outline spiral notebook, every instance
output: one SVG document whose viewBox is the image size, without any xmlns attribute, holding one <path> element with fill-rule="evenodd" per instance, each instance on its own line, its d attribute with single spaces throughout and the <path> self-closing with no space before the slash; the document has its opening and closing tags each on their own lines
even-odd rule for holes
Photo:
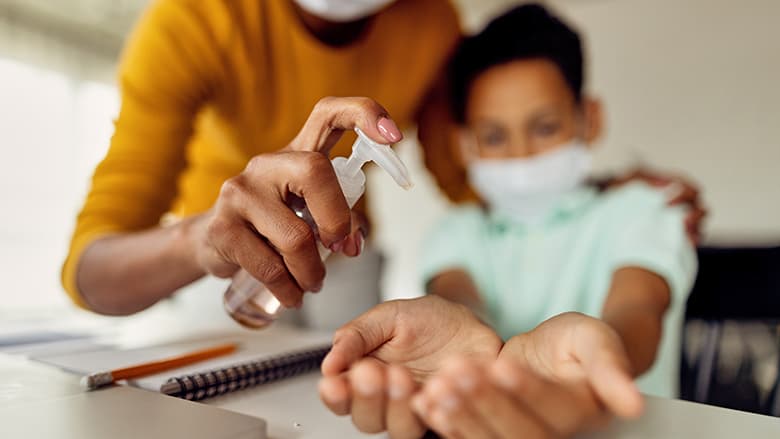
<svg viewBox="0 0 780 439">
<path fill-rule="evenodd" d="M 324 358 L 330 349 L 330 345 L 322 347 L 292 352 L 274 357 L 241 363 L 215 369 L 170 378 L 160 387 L 160 391 L 168 395 L 196 401 L 292 377 L 318 369 Z"/>
<path fill-rule="evenodd" d="M 260 333 L 244 333 L 232 336 L 211 337 L 206 339 L 129 349 L 104 349 L 96 351 L 33 357 L 33 359 L 59 367 L 74 374 L 85 375 L 98 371 L 110 370 L 174 356 L 226 342 L 237 343 L 240 347 L 234 354 L 205 361 L 127 382 L 131 386 L 157 391 L 189 400 L 200 400 L 254 387 L 317 370 L 330 348 L 331 334 L 318 333 L 278 327 L 266 330 Z"/>
</svg>

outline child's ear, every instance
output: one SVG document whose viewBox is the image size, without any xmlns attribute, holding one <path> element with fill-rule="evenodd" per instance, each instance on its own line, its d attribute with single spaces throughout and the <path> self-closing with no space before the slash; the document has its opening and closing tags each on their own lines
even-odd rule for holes
<svg viewBox="0 0 780 439">
<path fill-rule="evenodd" d="M 452 130 L 451 131 L 451 144 L 455 146 L 455 154 L 461 166 L 465 168 L 472 161 L 478 158 L 478 151 L 472 133 L 464 127 L 459 126 Z"/>
<path fill-rule="evenodd" d="M 603 132 L 605 124 L 603 106 L 601 100 L 591 97 L 585 97 L 583 102 L 585 119 L 585 141 L 589 144 L 596 142 L 601 136 Z"/>
</svg>

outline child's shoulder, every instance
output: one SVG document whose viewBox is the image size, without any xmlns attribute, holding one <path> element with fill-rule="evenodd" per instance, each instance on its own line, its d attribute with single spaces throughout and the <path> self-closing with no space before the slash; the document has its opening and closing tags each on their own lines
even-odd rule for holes
<svg viewBox="0 0 780 439">
<path fill-rule="evenodd" d="M 642 182 L 630 182 L 619 187 L 608 190 L 599 196 L 598 209 L 609 213 L 621 213 L 625 215 L 632 215 L 645 214 L 652 211 L 662 211 L 667 207 L 666 196 L 662 188 L 653 187 L 646 183 Z"/>
<path fill-rule="evenodd" d="M 682 221 L 684 214 L 684 208 L 677 206 L 668 206 L 666 193 L 663 188 L 654 187 L 644 182 L 631 182 L 622 186 L 605 191 L 598 196 L 596 201 L 589 210 L 587 216 L 591 224 L 597 224 L 600 228 L 613 229 L 622 229 L 632 224 L 643 223 L 650 221 L 657 221 L 660 228 L 663 223 L 671 227 Z"/>
</svg>

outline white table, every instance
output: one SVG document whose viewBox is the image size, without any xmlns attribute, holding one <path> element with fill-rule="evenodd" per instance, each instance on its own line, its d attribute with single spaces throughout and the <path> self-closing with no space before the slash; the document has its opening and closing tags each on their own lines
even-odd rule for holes
<svg viewBox="0 0 780 439">
<path fill-rule="evenodd" d="M 96 420 L 101 423 L 103 431 L 112 431 L 111 438 L 133 438 L 136 432 L 121 429 L 129 427 L 127 413 L 140 413 L 151 407 L 131 407 L 117 404 L 117 400 L 128 401 L 133 392 L 148 392 L 143 390 L 124 387 L 107 388 L 84 396 L 115 406 L 104 409 L 100 420 L 88 415 L 78 420 L 79 411 L 53 404 L 47 409 L 61 411 L 44 413 L 50 403 L 66 397 L 78 402 L 82 392 L 78 385 L 78 377 L 67 375 L 55 369 L 43 382 L 35 372 L 45 369 L 44 365 L 0 357 L 0 372 L 7 374 L 14 373 L 14 386 L 7 386 L 0 379 L 0 433 L 6 430 L 29 432 L 22 437 L 47 437 L 84 438 L 84 432 L 93 431 Z M 357 432 L 348 419 L 334 416 L 323 407 L 317 396 L 318 373 L 311 374 L 209 400 L 202 404 L 188 403 L 193 417 L 186 425 L 173 431 L 194 437 L 192 430 L 200 422 L 200 430 L 210 427 L 208 419 L 225 424 L 225 415 L 218 408 L 266 419 L 268 438 L 279 439 L 330 438 L 356 438 L 373 437 Z M 606 431 L 583 436 L 582 439 L 660 439 L 689 438 L 728 439 L 739 438 L 762 439 L 780 439 L 780 419 L 680 401 L 648 398 L 646 414 L 638 420 L 629 422 L 614 422 Z M 167 407 L 174 399 L 149 391 L 150 398 L 143 401 L 148 406 Z M 48 423 L 57 426 L 57 435 L 35 433 L 53 431 Z M 237 419 L 226 423 L 232 427 L 243 420 Z M 19 422 L 28 422 L 30 427 L 19 426 Z M 32 413 L 27 407 L 34 407 L 39 413 Z M 20 379 L 26 373 L 31 379 Z M 212 406 L 215 411 L 203 410 Z M 174 435 L 154 437 L 178 437 Z M 237 437 L 257 437 L 249 435 Z"/>
<path fill-rule="evenodd" d="M 648 397 L 645 415 L 637 421 L 614 421 L 607 430 L 595 434 L 583 435 L 582 439 L 687 439 L 691 438 L 724 439 L 746 438 L 755 439 L 780 439 L 780 419 L 682 401 Z M 347 419 L 335 417 L 324 408 L 317 396 L 318 373 L 305 376 L 274 384 L 265 388 L 216 399 L 207 403 L 212 405 L 241 413 L 265 418 L 269 427 L 269 437 L 281 439 L 294 438 L 351 438 L 372 437 L 358 433 Z"/>
<path fill-rule="evenodd" d="M 318 373 L 310 374 L 205 401 L 204 408 L 210 406 L 266 419 L 268 427 L 268 437 L 278 439 L 331 438 L 353 438 L 372 437 L 357 432 L 348 418 L 335 416 L 328 412 L 319 400 L 317 391 Z M 727 439 L 738 438 L 769 438 L 780 439 L 780 419 L 729 410 L 680 401 L 648 398 L 647 411 L 641 419 L 630 422 L 614 422 L 606 431 L 582 437 L 590 439 L 687 438 Z M 132 321 L 119 331 L 127 337 L 119 337 L 129 346 L 138 346 L 176 339 L 202 339 L 213 333 L 228 330 L 236 332 L 236 326 L 226 319 L 223 326 L 212 319 L 205 321 L 201 318 L 195 322 L 177 320 L 164 313 Z M 51 397 L 41 394 L 41 387 L 31 386 L 18 389 L 12 397 L 22 401 Z M 272 331 L 264 333 L 271 340 L 283 331 Z M 0 393 L 0 402 L 8 403 L 7 394 Z M 74 382 L 64 387 L 72 390 L 79 377 L 73 377 Z M 120 392 L 120 388 L 102 390 L 101 392 Z M 73 419 L 74 423 L 91 421 Z M 280 339 L 273 343 L 288 342 Z M 158 398 L 170 398 L 160 394 Z M 259 336 L 263 333 L 252 333 Z"/>
</svg>

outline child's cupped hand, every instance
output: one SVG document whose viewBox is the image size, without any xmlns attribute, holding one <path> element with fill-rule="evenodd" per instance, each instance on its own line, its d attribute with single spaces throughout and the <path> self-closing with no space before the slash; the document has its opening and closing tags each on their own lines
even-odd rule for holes
<svg viewBox="0 0 780 439">
<path fill-rule="evenodd" d="M 428 296 L 418 299 L 393 301 L 380 304 L 338 330 L 334 336 L 333 348 L 322 364 L 323 379 L 319 387 L 321 399 L 331 411 L 339 415 L 351 415 L 355 425 L 363 432 L 375 433 L 387 430 L 393 438 L 407 438 L 420 437 L 426 429 L 411 409 L 410 399 L 428 377 L 438 372 L 446 360 L 456 355 L 467 355 L 487 361 L 496 359 L 502 346 L 501 338 L 464 306 L 435 296 Z"/>
<path fill-rule="evenodd" d="M 642 412 L 643 400 L 632 380 L 629 363 L 621 342 L 612 328 L 601 321 L 578 313 L 565 313 L 547 320 L 532 331 L 512 338 L 504 346 L 496 361 L 480 361 L 463 356 L 447 361 L 442 370 L 424 384 L 412 401 L 413 410 L 423 422 L 445 438 L 514 438 L 522 431 L 524 438 L 551 438 L 566 437 L 603 426 L 612 416 L 635 417 Z"/>
</svg>

